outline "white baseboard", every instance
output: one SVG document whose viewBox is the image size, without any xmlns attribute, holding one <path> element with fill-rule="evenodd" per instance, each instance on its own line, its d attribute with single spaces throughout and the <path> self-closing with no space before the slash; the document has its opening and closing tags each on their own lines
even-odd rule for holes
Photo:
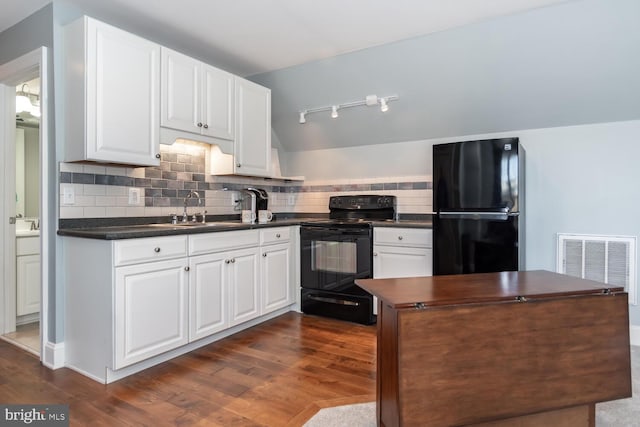
<svg viewBox="0 0 640 427">
<path fill-rule="evenodd" d="M 634 325 L 630 325 L 630 344 L 634 346 L 640 346 L 640 326 Z"/>
<path fill-rule="evenodd" d="M 42 355 L 42 361 L 43 365 L 51 369 L 56 369 L 64 367 L 65 363 L 64 343 L 57 343 L 47 342 L 45 345 L 43 354 Z"/>
</svg>

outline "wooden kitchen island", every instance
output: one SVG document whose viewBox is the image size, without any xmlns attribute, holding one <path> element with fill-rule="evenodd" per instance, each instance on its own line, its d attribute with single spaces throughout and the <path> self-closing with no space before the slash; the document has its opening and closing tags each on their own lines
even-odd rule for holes
<svg viewBox="0 0 640 427">
<path fill-rule="evenodd" d="M 360 279 L 355 282 L 378 298 L 377 373 L 377 418 L 379 426 L 450 426 L 471 425 L 494 426 L 595 426 L 595 402 L 631 397 L 631 378 L 627 295 L 622 288 L 544 271 L 531 271 L 391 279 Z"/>
</svg>

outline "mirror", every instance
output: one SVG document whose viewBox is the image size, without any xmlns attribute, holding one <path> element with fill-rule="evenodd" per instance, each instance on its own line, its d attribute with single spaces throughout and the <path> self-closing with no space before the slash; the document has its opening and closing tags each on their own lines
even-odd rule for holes
<svg viewBox="0 0 640 427">
<path fill-rule="evenodd" d="M 39 98 L 38 94 L 40 85 L 39 78 L 19 84 L 16 88 L 17 111 L 16 116 L 16 216 L 39 218 L 40 173 L 39 156 L 40 149 L 39 144 L 40 121 L 39 106 Z M 28 100 L 28 104 L 23 102 Z"/>
</svg>

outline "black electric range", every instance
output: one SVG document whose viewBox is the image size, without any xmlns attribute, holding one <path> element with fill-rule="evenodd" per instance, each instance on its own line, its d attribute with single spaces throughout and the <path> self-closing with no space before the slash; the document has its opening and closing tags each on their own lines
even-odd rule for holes
<svg viewBox="0 0 640 427">
<path fill-rule="evenodd" d="M 356 195 L 354 196 L 332 196 L 329 202 L 329 219 L 301 224 L 301 308 L 304 313 L 324 316 L 366 324 L 376 323 L 373 312 L 373 297 L 354 283 L 356 279 L 373 277 L 373 222 L 394 220 L 396 216 L 396 196 L 376 195 Z"/>
</svg>

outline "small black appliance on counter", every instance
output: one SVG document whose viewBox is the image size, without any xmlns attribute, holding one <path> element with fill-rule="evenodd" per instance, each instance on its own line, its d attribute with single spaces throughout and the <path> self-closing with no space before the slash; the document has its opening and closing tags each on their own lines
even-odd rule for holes
<svg viewBox="0 0 640 427">
<path fill-rule="evenodd" d="M 258 210 L 268 210 L 268 205 L 269 197 L 267 191 L 263 189 L 251 187 L 249 187 L 245 190 L 255 195 L 255 201 L 254 212 L 257 219 L 258 215 Z"/>
</svg>

